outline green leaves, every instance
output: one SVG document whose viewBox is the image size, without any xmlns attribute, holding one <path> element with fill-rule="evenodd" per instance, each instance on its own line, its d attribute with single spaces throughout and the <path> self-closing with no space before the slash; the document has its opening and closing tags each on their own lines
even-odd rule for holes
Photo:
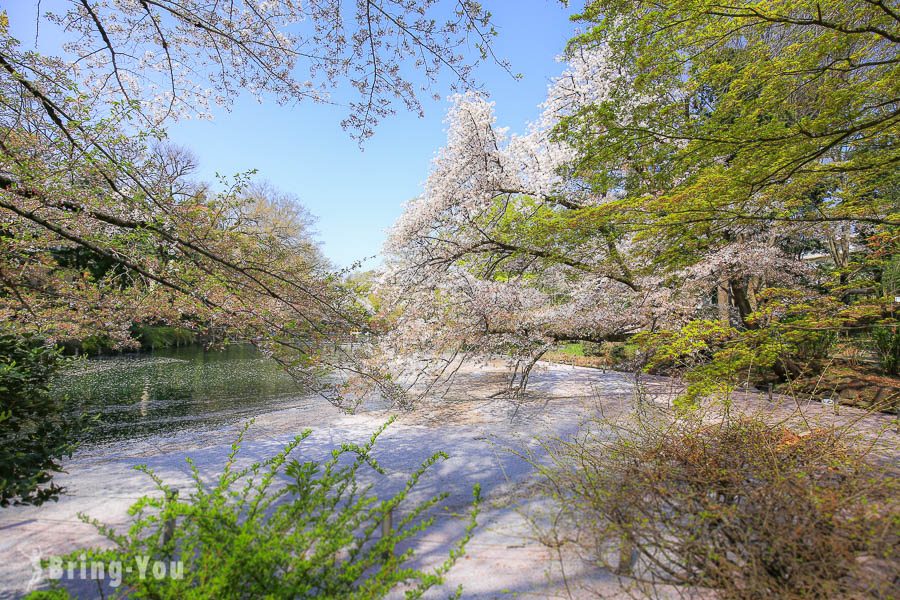
<svg viewBox="0 0 900 600">
<path fill-rule="evenodd" d="M 53 474 L 62 470 L 60 459 L 71 455 L 75 448 L 77 435 L 87 423 L 86 417 L 73 413 L 68 397 L 51 393 L 50 386 L 53 375 L 65 362 L 58 351 L 42 344 L 39 339 L 15 336 L 0 331 L 0 507 L 15 504 L 41 504 L 49 500 L 55 500 L 65 490 L 51 481 Z"/>
<path fill-rule="evenodd" d="M 709 0 L 682 0 L 661 5 L 603 0 L 590 3 L 581 17 L 592 29 L 570 43 L 570 52 L 603 44 L 611 48 L 610 58 L 623 74 L 616 82 L 618 90 L 601 106 L 585 106 L 580 113 L 560 124 L 559 135 L 581 149 L 580 167 L 605 189 L 615 180 L 634 199 L 649 194 L 660 200 L 654 210 L 663 215 L 668 202 L 688 190 L 691 205 L 713 217 L 720 208 L 742 215 L 771 214 L 774 209 L 791 216 L 810 203 L 813 191 L 824 185 L 832 202 L 820 206 L 823 215 L 888 218 L 897 208 L 882 195 L 886 185 L 896 185 L 897 138 L 900 125 L 900 62 L 897 58 L 900 23 L 891 12 L 876 4 L 863 2 L 740 2 L 725 6 Z M 703 183 L 709 170 L 726 175 L 726 185 L 709 187 Z"/>
<path fill-rule="evenodd" d="M 229 455 L 222 472 L 211 487 L 190 460 L 193 484 L 189 493 L 178 493 L 147 467 L 137 467 L 153 479 L 160 494 L 143 497 L 131 507 L 130 513 L 135 519 L 127 533 L 121 534 L 82 515 L 115 545 L 110 551 L 92 550 L 87 554 L 104 561 L 120 561 L 127 566 L 119 595 L 140 598 L 380 598 L 402 586 L 407 598 L 416 598 L 438 583 L 463 553 L 475 527 L 480 501 L 480 489 L 476 486 L 467 525 L 445 562 L 429 571 L 411 568 L 415 539 L 434 523 L 434 511 L 447 496 L 445 492 L 411 503 L 409 495 L 428 470 L 448 456 L 437 451 L 409 475 L 404 486 L 395 495 L 381 500 L 359 479 L 364 470 L 380 476 L 386 473 L 373 457 L 374 444 L 393 419 L 375 431 L 365 445 L 341 444 L 324 461 L 292 459 L 293 454 L 312 432 L 306 429 L 272 457 L 238 469 L 238 455 L 249 424 L 242 430 Z M 138 578 L 138 562 L 145 559 L 183 562 L 182 578 Z M 69 556 L 81 557 L 81 550 Z"/>
</svg>

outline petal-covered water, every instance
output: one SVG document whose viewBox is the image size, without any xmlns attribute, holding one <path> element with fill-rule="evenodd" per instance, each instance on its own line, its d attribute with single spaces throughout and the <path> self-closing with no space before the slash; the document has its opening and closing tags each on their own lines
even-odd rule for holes
<svg viewBox="0 0 900 600">
<path fill-rule="evenodd" d="M 309 402 L 295 382 L 278 364 L 262 355 L 249 345 L 234 345 L 223 350 L 207 351 L 200 347 L 187 347 L 159 350 L 152 352 L 90 359 L 62 375 L 55 388 L 78 401 L 84 410 L 101 417 L 86 438 L 85 443 L 98 443 L 216 426 L 270 410 Z"/>
</svg>

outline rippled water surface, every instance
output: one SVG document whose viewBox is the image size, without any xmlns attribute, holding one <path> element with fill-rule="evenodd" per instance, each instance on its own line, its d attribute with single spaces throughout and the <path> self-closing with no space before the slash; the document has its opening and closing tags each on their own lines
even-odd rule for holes
<svg viewBox="0 0 900 600">
<path fill-rule="evenodd" d="M 224 350 L 208 352 L 199 347 L 160 350 L 149 353 L 92 358 L 63 375 L 57 385 L 58 391 L 80 401 L 83 408 L 92 414 L 99 414 L 100 420 L 84 441 L 89 444 L 211 427 L 234 421 L 272 409 L 284 408 L 309 401 L 302 398 L 303 392 L 278 364 L 263 356 L 250 346 L 232 346 Z"/>
</svg>

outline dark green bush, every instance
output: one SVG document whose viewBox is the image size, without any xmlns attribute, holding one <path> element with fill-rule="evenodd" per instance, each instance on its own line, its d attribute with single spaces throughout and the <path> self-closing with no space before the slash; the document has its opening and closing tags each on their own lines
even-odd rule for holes
<svg viewBox="0 0 900 600">
<path fill-rule="evenodd" d="M 184 328 L 159 325 L 139 325 L 134 328 L 133 333 L 140 343 L 143 349 L 148 350 L 171 347 L 177 347 L 186 346 L 195 343 L 196 339 L 196 335 L 194 332 Z"/>
<path fill-rule="evenodd" d="M 800 361 L 807 361 L 827 358 L 834 347 L 838 339 L 837 331 L 809 332 L 795 331 L 793 337 L 793 344 L 795 348 L 794 355 L 794 359 Z"/>
<path fill-rule="evenodd" d="M 0 333 L 0 507 L 12 504 L 39 504 L 57 497 L 64 490 L 52 482 L 53 473 L 61 471 L 60 459 L 71 454 L 75 447 L 75 441 L 85 422 L 83 418 L 73 413 L 65 396 L 52 393 L 49 388 L 52 377 L 65 362 L 57 350 L 41 344 L 35 339 Z"/>
<path fill-rule="evenodd" d="M 872 329 L 872 338 L 874 350 L 878 356 L 880 366 L 883 371 L 890 375 L 897 375 L 900 364 L 900 330 L 895 327 L 877 327 Z"/>
<path fill-rule="evenodd" d="M 108 336 L 90 336 L 80 341 L 80 349 L 83 354 L 90 356 L 94 356 L 106 353 L 112 353 L 115 349 L 115 343 Z"/>
<path fill-rule="evenodd" d="M 154 479 L 159 495 L 142 498 L 129 509 L 135 521 L 126 533 L 119 533 L 95 520 L 82 516 L 112 542 L 113 548 L 76 551 L 62 561 L 94 561 L 121 565 L 122 584 L 113 596 L 143 598 L 355 598 L 359 599 L 380 598 L 399 588 L 410 598 L 416 598 L 438 583 L 462 554 L 475 526 L 479 503 L 479 490 L 476 486 L 466 529 L 444 563 L 428 572 L 410 567 L 413 549 L 397 549 L 433 524 L 433 510 L 448 496 L 445 492 L 407 507 L 405 499 L 429 467 L 448 456 L 438 451 L 409 476 L 404 487 L 394 496 L 381 501 L 357 480 L 360 470 L 367 467 L 376 473 L 385 474 L 372 455 L 373 446 L 387 424 L 374 433 L 365 445 L 342 444 L 323 462 L 293 460 L 290 455 L 311 432 L 306 430 L 272 458 L 238 470 L 235 461 L 247 427 L 234 444 L 223 471 L 210 486 L 188 458 L 194 478 L 190 493 L 182 497 L 147 467 L 136 467 Z M 181 577 L 140 577 L 140 560 L 181 561 Z M 386 536 L 382 534 L 382 523 L 394 510 L 398 513 Z"/>
</svg>

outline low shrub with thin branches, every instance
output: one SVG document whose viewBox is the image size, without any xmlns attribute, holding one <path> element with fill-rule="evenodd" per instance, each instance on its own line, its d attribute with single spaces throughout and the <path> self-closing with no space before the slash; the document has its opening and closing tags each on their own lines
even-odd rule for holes
<svg viewBox="0 0 900 600">
<path fill-rule="evenodd" d="M 784 422 L 773 424 L 758 416 L 719 415 L 715 420 L 697 410 L 670 414 L 643 410 L 619 422 L 596 420 L 571 441 L 544 442 L 549 460 L 535 462 L 540 472 L 539 493 L 554 499 L 551 519 L 541 521 L 541 532 L 546 542 L 568 547 L 589 562 L 611 570 L 639 594 L 704 593 L 727 599 L 887 597 L 896 590 L 898 567 L 897 547 L 899 515 L 897 475 L 870 461 L 865 450 L 846 429 L 817 429 L 798 431 Z"/>
<path fill-rule="evenodd" d="M 137 467 L 153 479 L 159 493 L 141 498 L 128 510 L 134 521 L 124 534 L 96 520 L 80 515 L 111 542 L 111 547 L 75 551 L 61 560 L 122 565 L 122 584 L 113 590 L 113 596 L 135 598 L 324 598 L 375 599 L 400 591 L 407 598 L 418 598 L 429 589 L 442 583 L 447 572 L 462 555 L 474 529 L 479 510 L 480 490 L 476 485 L 466 528 L 444 562 L 429 571 L 413 567 L 414 539 L 434 523 L 434 510 L 449 496 L 445 491 L 418 502 L 409 500 L 410 492 L 432 466 L 448 457 L 443 451 L 434 453 L 409 475 L 404 486 L 394 495 L 381 500 L 358 479 L 363 469 L 385 474 L 372 452 L 385 424 L 364 445 L 342 444 L 324 461 L 299 460 L 290 456 L 311 433 L 306 430 L 270 459 L 237 469 L 237 457 L 247 427 L 233 445 L 223 471 L 210 485 L 190 460 L 193 483 L 190 493 L 182 496 L 149 468 Z M 147 560 L 183 563 L 176 577 L 147 577 L 140 565 Z M 59 587 L 51 592 L 35 592 L 34 597 L 55 597 L 66 589 Z M 397 509 L 398 517 L 392 524 L 390 515 Z"/>
</svg>

